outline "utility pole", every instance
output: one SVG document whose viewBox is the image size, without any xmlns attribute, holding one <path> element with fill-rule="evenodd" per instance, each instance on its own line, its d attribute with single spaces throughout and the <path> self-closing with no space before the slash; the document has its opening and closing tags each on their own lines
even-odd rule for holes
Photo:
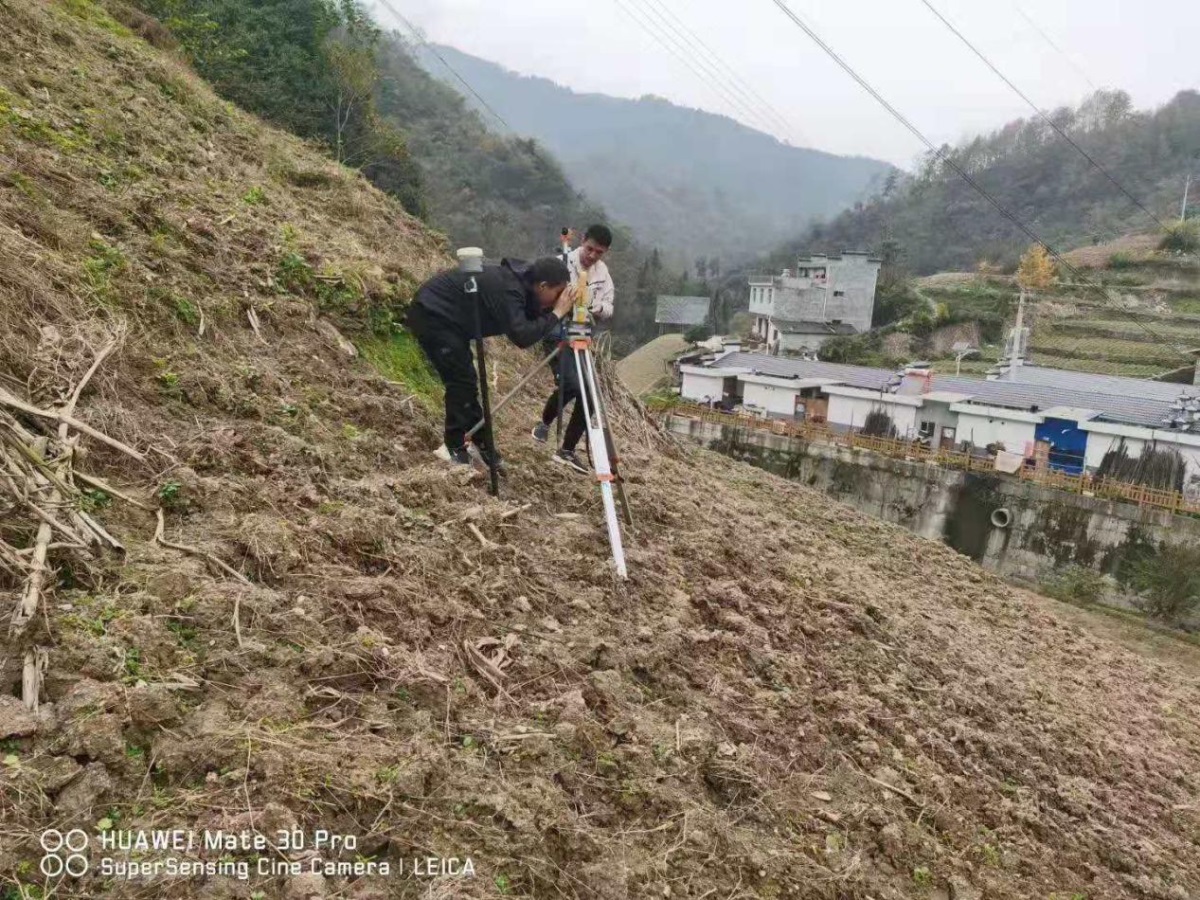
<svg viewBox="0 0 1200 900">
<path fill-rule="evenodd" d="M 1010 373 L 1018 367 L 1024 365 L 1025 361 L 1024 320 L 1025 313 L 1026 293 L 1023 287 L 1020 294 L 1015 326 L 1013 330 L 1009 366 Z"/>
<path fill-rule="evenodd" d="M 1186 215 L 1190 190 L 1191 172 L 1189 172 L 1186 179 L 1181 208 L 1180 221 L 1181 223 L 1186 221 Z"/>
</svg>

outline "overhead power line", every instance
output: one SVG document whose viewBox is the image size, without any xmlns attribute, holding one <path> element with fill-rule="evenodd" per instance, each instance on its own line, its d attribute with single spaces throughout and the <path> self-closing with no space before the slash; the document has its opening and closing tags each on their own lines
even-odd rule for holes
<svg viewBox="0 0 1200 900">
<path fill-rule="evenodd" d="M 1016 94 L 1062 139 L 1072 147 L 1136 206 L 1161 228 L 1166 229 L 1168 225 L 1146 206 L 1140 199 L 1127 189 L 1115 177 L 1081 146 L 1060 126 L 1023 92 L 981 51 L 928 0 L 921 0 L 922 4 L 936 17 L 994 73 Z"/>
<path fill-rule="evenodd" d="M 953 171 L 977 192 L 1005 218 L 1035 243 L 1041 246 L 1058 264 L 1082 285 L 1094 290 L 1111 303 L 1111 299 L 1103 286 L 1084 276 L 1081 272 L 989 192 L 945 151 L 934 144 L 929 138 L 847 62 L 789 7 L 785 0 L 771 0 L 776 6 L 846 73 L 866 91 L 929 150 L 932 155 Z M 1154 339 L 1177 350 L 1184 359 L 1189 355 L 1185 347 L 1165 340 L 1143 322 L 1118 305 L 1116 307 Z"/>
<path fill-rule="evenodd" d="M 1017 12 L 1029 25 L 1033 30 L 1037 32 L 1048 45 L 1054 50 L 1087 82 L 1094 92 L 1101 90 L 1081 66 L 1064 50 L 1017 4 L 1013 2 L 1013 7 Z"/>
<path fill-rule="evenodd" d="M 693 49 L 701 59 L 705 59 L 718 78 L 726 78 L 730 85 L 747 104 L 761 112 L 778 129 L 798 146 L 804 142 L 794 140 L 797 129 L 765 98 L 681 19 L 672 10 L 669 5 L 658 0 L 644 0 L 648 8 L 657 10 L 664 23 Z"/>
<path fill-rule="evenodd" d="M 637 15 L 623 0 L 614 0 L 617 6 L 631 19 L 674 57 L 682 63 L 722 100 L 723 105 L 733 112 L 735 117 L 740 115 L 760 128 L 764 125 L 762 115 L 754 110 L 728 86 L 723 78 L 715 77 L 700 65 L 684 42 L 673 35 L 668 38 L 657 21 L 644 14 L 645 10 L 635 6 L 638 11 Z M 774 126 L 766 125 L 768 130 Z"/>
<path fill-rule="evenodd" d="M 639 10 L 657 25 L 662 27 L 676 45 L 731 96 L 735 98 L 741 109 L 752 115 L 761 128 L 765 123 L 769 129 L 776 127 L 769 114 L 765 114 L 744 91 L 733 80 L 727 73 L 721 71 L 709 54 L 700 49 L 678 21 L 656 0 L 641 0 Z"/>
<path fill-rule="evenodd" d="M 397 20 L 403 24 L 414 39 L 435 56 L 442 64 L 466 89 L 482 106 L 486 111 L 508 131 L 516 136 L 516 131 L 478 92 L 445 58 L 433 45 L 428 42 L 421 31 L 386 0 L 375 0 L 381 5 Z"/>
</svg>

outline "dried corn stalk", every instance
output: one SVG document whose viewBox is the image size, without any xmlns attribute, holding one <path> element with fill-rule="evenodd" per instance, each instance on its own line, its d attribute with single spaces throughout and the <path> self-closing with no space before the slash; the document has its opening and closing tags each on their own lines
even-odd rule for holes
<svg viewBox="0 0 1200 900">
<path fill-rule="evenodd" d="M 75 418 L 75 407 L 87 384 L 120 343 L 119 335 L 101 349 L 60 408 L 48 409 L 27 401 L 0 386 L 0 508 L 5 511 L 0 537 L 0 578 L 19 585 L 0 668 L 7 684 L 14 681 L 19 667 L 23 700 L 28 708 L 37 709 L 48 651 L 29 642 L 28 631 L 53 585 L 54 559 L 65 555 L 77 563 L 85 563 L 106 548 L 123 552 L 123 545 L 85 510 L 85 491 L 76 484 L 75 451 L 81 436 L 88 436 L 141 461 L 143 454 Z M 105 484 L 89 475 L 79 479 L 92 486 Z M 114 490 L 109 496 L 122 496 Z"/>
</svg>

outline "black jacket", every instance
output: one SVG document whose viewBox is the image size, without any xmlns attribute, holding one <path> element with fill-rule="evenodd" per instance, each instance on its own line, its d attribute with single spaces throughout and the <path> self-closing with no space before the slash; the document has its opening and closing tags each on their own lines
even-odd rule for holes
<svg viewBox="0 0 1200 900">
<path fill-rule="evenodd" d="M 523 277 L 530 265 L 520 260 L 505 259 L 498 265 L 485 265 L 483 272 L 473 276 L 478 286 L 478 294 L 468 295 L 464 288 L 470 276 L 456 269 L 445 271 L 433 277 L 418 289 L 414 302 L 423 312 L 456 326 L 468 337 L 476 337 L 476 306 L 478 302 L 483 337 L 505 335 L 520 348 L 531 346 L 555 331 L 561 320 L 551 311 L 542 311 L 532 290 L 526 287 Z"/>
</svg>

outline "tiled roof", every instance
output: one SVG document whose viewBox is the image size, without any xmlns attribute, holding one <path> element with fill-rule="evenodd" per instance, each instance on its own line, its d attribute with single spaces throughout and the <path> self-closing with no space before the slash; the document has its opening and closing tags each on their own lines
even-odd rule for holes
<svg viewBox="0 0 1200 900">
<path fill-rule="evenodd" d="M 1010 383 L 1056 387 L 1065 389 L 1122 396 L 1135 396 L 1151 399 L 1171 401 L 1178 397 L 1185 385 L 1120 376 L 1084 373 L 1037 366 L 1026 365 L 1017 367 L 1003 377 L 1003 381 Z"/>
<path fill-rule="evenodd" d="M 1160 428 L 1170 412 L 1171 404 L 1187 386 L 1175 385 L 1160 393 L 1160 398 L 1152 399 L 1137 395 L 1137 390 L 1152 382 L 1141 383 L 1119 394 L 1049 385 L 994 381 L 946 375 L 934 375 L 929 386 L 934 391 L 970 395 L 969 403 L 1027 411 L 1069 407 L 1098 411 L 1098 420 Z M 732 353 L 714 363 L 719 368 L 744 368 L 778 377 L 807 378 L 820 377 L 871 390 L 883 390 L 896 374 L 888 370 L 815 361 L 775 357 L 752 353 Z M 902 389 L 906 393 L 921 393 L 925 379 L 910 377 Z M 1113 376 L 1095 376 L 1097 385 L 1111 391 Z M 1070 385 L 1087 384 L 1090 376 L 1069 372 L 1076 377 L 1067 380 Z"/>
<path fill-rule="evenodd" d="M 738 352 L 727 355 L 716 362 L 714 367 L 725 368 L 748 368 L 761 374 L 787 378 L 826 378 L 853 386 L 874 390 L 882 389 L 892 378 L 894 373 L 887 370 L 817 361 L 809 361 L 744 352 Z"/>
<path fill-rule="evenodd" d="M 1154 400 L 1128 395 L 1120 396 L 1089 391 L 1064 389 L 1056 386 L 1035 385 L 935 375 L 932 382 L 935 390 L 946 390 L 973 394 L 969 403 L 996 406 L 1027 411 L 1043 411 L 1057 407 L 1073 407 L 1099 411 L 1098 419 L 1158 428 L 1170 411 L 1171 401 Z"/>
</svg>

